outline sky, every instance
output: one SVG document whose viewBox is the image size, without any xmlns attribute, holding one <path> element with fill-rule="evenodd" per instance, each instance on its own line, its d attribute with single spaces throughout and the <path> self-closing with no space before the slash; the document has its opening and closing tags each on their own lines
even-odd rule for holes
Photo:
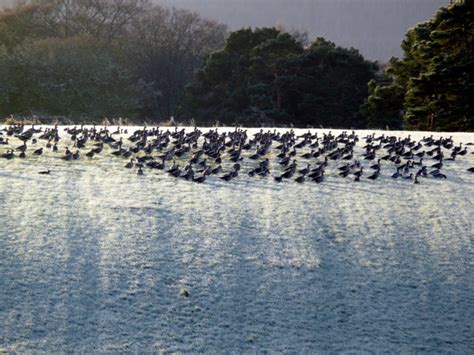
<svg viewBox="0 0 474 355">
<path fill-rule="evenodd" d="M 321 35 L 341 46 L 358 48 L 363 55 L 369 59 L 385 62 L 392 56 L 401 57 L 400 45 L 407 30 L 415 25 L 432 17 L 439 7 L 448 4 L 450 0 L 155 0 L 155 2 L 170 6 L 190 9 L 197 12 L 206 17 L 218 20 L 229 25 L 230 30 L 244 27 L 283 26 L 290 30 L 307 31 L 311 39 Z"/>
<path fill-rule="evenodd" d="M 282 26 L 289 30 L 296 30 L 308 32 L 310 39 L 320 36 L 332 41 L 341 46 L 357 48 L 368 59 L 387 62 L 391 56 L 401 57 L 400 45 L 407 30 L 415 25 L 432 17 L 439 7 L 448 4 L 450 0 L 151 0 L 164 5 L 190 9 L 197 12 L 205 17 L 225 23 L 232 30 L 244 27 Z M 13 0 L 0 0 L 0 5 L 7 5 Z"/>
</svg>

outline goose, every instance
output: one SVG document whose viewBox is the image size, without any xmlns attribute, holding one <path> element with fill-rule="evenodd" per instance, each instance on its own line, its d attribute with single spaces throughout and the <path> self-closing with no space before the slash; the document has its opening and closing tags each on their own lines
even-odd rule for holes
<svg viewBox="0 0 474 355">
<path fill-rule="evenodd" d="M 190 167 L 185 171 L 187 172 L 183 174 L 182 173 L 181 178 L 184 178 L 186 180 L 193 180 L 194 178 L 194 172 L 192 168 L 192 167 L 188 166 Z"/>
<path fill-rule="evenodd" d="M 169 174 L 175 177 L 180 177 L 181 173 L 181 171 L 179 167 L 179 164 L 175 169 L 169 170 L 168 171 Z"/>
<path fill-rule="evenodd" d="M 101 141 L 98 146 L 92 150 L 95 154 L 100 154 L 102 152 L 103 148 L 103 144 Z"/>
<path fill-rule="evenodd" d="M 15 156 L 13 152 L 13 150 L 7 150 L 6 153 L 4 153 L 0 156 L 8 160 L 10 160 L 14 158 Z"/>
<path fill-rule="evenodd" d="M 88 158 L 93 158 L 93 157 L 95 153 L 94 154 L 94 150 L 91 150 L 85 154 Z"/>
<path fill-rule="evenodd" d="M 441 169 L 443 165 L 443 163 L 441 159 L 440 162 L 432 165 L 431 167 L 437 169 Z"/>
<path fill-rule="evenodd" d="M 66 156 L 61 157 L 63 160 L 70 161 L 73 159 L 73 155 L 72 152 L 70 152 L 68 148 L 66 148 L 65 155 Z"/>
<path fill-rule="evenodd" d="M 221 172 L 222 172 L 222 167 L 223 166 L 219 165 L 218 166 L 214 168 L 210 171 L 211 173 L 211 174 L 215 175 Z"/>
<path fill-rule="evenodd" d="M 360 170 L 357 171 L 352 174 L 357 178 L 356 182 L 357 181 L 360 181 L 358 180 L 362 175 L 363 173 L 363 167 L 361 167 Z"/>
<path fill-rule="evenodd" d="M 320 175 L 315 176 L 312 180 L 317 183 L 320 183 L 324 181 L 324 170 L 322 170 Z"/>
<path fill-rule="evenodd" d="M 228 173 L 220 177 L 219 178 L 225 181 L 229 181 L 233 178 L 233 174 L 232 173 Z"/>
<path fill-rule="evenodd" d="M 346 164 L 338 168 L 338 170 L 343 171 L 343 172 L 349 170 L 350 170 L 350 164 Z"/>
<path fill-rule="evenodd" d="M 431 175 L 435 178 L 438 178 L 447 179 L 446 175 L 441 173 L 439 171 Z"/>
<path fill-rule="evenodd" d="M 379 169 L 375 171 L 372 175 L 368 176 L 368 179 L 375 180 L 379 177 L 380 169 Z"/>
<path fill-rule="evenodd" d="M 301 175 L 299 176 L 294 180 L 298 183 L 303 183 L 305 180 L 305 175 Z"/>
<path fill-rule="evenodd" d="M 274 176 L 274 180 L 277 182 L 281 182 L 283 178 L 281 177 L 283 176 Z"/>
<path fill-rule="evenodd" d="M 420 158 L 419 162 L 412 162 L 413 165 L 422 166 L 423 164 L 423 158 Z"/>
<path fill-rule="evenodd" d="M 39 149 L 34 150 L 33 154 L 38 155 L 38 156 L 42 154 L 43 152 L 43 148 L 39 148 Z"/>
<path fill-rule="evenodd" d="M 303 169 L 299 170 L 300 173 L 304 175 L 308 174 L 310 170 L 310 164 L 307 164 L 307 167 Z"/>
<path fill-rule="evenodd" d="M 370 161 L 375 159 L 375 152 L 372 152 L 368 154 L 364 157 L 364 160 L 368 160 Z"/>
<path fill-rule="evenodd" d="M 424 157 L 425 153 L 424 149 L 422 152 L 419 152 L 414 155 L 419 158 L 420 158 Z"/>
<path fill-rule="evenodd" d="M 193 178 L 193 181 L 199 183 L 203 183 L 206 179 L 206 174 L 203 173 L 202 175 L 196 178 Z"/>
<path fill-rule="evenodd" d="M 427 171 L 426 166 L 423 166 L 417 173 L 416 175 L 419 176 L 427 177 L 428 175 Z"/>
<path fill-rule="evenodd" d="M 125 166 L 125 168 L 129 169 L 133 168 L 134 164 L 133 161 L 134 159 L 132 158 Z"/>
<path fill-rule="evenodd" d="M 400 167 L 397 167 L 397 170 L 391 177 L 395 179 L 402 176 L 402 174 L 400 172 Z"/>
<path fill-rule="evenodd" d="M 350 170 L 345 170 L 347 171 L 341 171 L 339 174 L 339 176 L 344 177 L 344 178 L 348 176 L 350 174 Z"/>
<path fill-rule="evenodd" d="M 351 150 L 351 152 L 347 155 L 342 157 L 343 160 L 352 160 L 353 158 L 353 150 Z"/>
<path fill-rule="evenodd" d="M 313 157 L 314 151 L 315 150 L 311 150 L 311 152 L 306 153 L 302 155 L 300 156 L 305 159 L 309 159 Z"/>
<path fill-rule="evenodd" d="M 249 155 L 249 159 L 256 160 L 260 158 L 260 154 L 258 154 L 258 152 L 254 154 L 250 156 Z"/>
<path fill-rule="evenodd" d="M 294 175 L 295 171 L 292 169 L 290 169 L 286 171 L 280 176 L 283 178 L 288 179 L 286 178 L 290 178 Z"/>
<path fill-rule="evenodd" d="M 377 164 L 375 164 L 369 167 L 372 169 L 376 170 L 380 170 L 380 166 L 381 168 L 380 163 L 381 159 L 378 159 Z"/>
<path fill-rule="evenodd" d="M 432 158 L 435 160 L 437 160 L 442 161 L 443 157 L 443 153 L 441 152 Z"/>
<path fill-rule="evenodd" d="M 21 146 L 16 147 L 16 150 L 24 152 L 27 150 L 27 146 L 25 141 Z"/>
</svg>

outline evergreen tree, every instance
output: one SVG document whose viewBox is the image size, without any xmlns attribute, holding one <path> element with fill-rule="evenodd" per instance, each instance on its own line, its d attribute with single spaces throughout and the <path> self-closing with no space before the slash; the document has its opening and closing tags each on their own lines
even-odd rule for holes
<svg viewBox="0 0 474 355">
<path fill-rule="evenodd" d="M 384 72 L 378 74 L 375 79 L 371 80 L 368 84 L 368 97 L 362 108 L 362 113 L 366 118 L 367 127 L 381 129 L 401 129 L 403 126 L 403 117 L 404 113 L 403 106 L 406 86 L 400 80 L 396 81 L 392 69 L 399 65 L 396 59 L 392 58 Z"/>
<path fill-rule="evenodd" d="M 474 85 L 473 81 L 474 65 L 474 0 L 460 0 L 440 9 L 432 19 L 416 26 L 408 31 L 402 45 L 404 55 L 401 60 L 391 59 L 386 72 L 386 80 L 376 84 L 370 83 L 369 96 L 363 108 L 372 127 L 390 126 L 389 122 L 397 123 L 395 120 L 397 112 L 404 112 L 404 125 L 406 129 L 448 131 L 474 131 Z"/>
<path fill-rule="evenodd" d="M 413 37 L 413 40 L 404 44 L 404 52 L 407 58 L 412 60 L 418 67 L 417 75 L 412 76 L 408 82 L 405 103 L 406 112 L 405 116 L 407 128 L 426 130 L 474 130 L 474 83 L 473 79 L 474 67 L 474 15 L 473 0 L 456 2 L 446 7 L 441 8 L 431 20 L 417 26 L 408 33 L 407 37 Z"/>
<path fill-rule="evenodd" d="M 356 50 L 337 47 L 334 43 L 319 38 L 306 50 L 294 36 L 273 28 L 263 28 L 254 30 L 244 29 L 231 33 L 224 49 L 211 55 L 189 89 L 191 111 L 199 121 L 217 120 L 226 123 L 281 125 L 317 126 L 348 127 L 358 125 L 360 119 L 359 108 L 367 94 L 367 82 L 373 78 L 377 68 L 375 64 L 367 61 Z"/>
<path fill-rule="evenodd" d="M 322 38 L 317 38 L 302 55 L 288 62 L 289 72 L 287 79 L 291 97 L 288 110 L 295 119 L 295 123 L 301 126 L 305 125 L 348 128 L 346 127 L 363 127 L 364 123 L 361 118 L 359 107 L 368 94 L 367 82 L 375 77 L 377 65 L 364 59 L 358 51 L 352 48 L 348 49 L 339 47 L 333 43 Z"/>
</svg>

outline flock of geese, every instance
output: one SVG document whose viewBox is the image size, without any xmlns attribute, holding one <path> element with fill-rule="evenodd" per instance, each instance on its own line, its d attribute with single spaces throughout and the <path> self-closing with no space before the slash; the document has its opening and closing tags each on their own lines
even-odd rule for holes
<svg viewBox="0 0 474 355">
<path fill-rule="evenodd" d="M 455 144 L 451 138 L 424 137 L 418 141 L 411 139 L 410 135 L 404 138 L 382 134 L 378 136 L 372 134 L 361 138 L 354 132 L 345 131 L 336 136 L 330 132 L 321 134 L 308 132 L 297 136 L 293 130 L 282 132 L 262 130 L 250 137 L 246 129 L 237 128 L 228 132 L 219 132 L 218 128 L 203 132 L 197 128 L 186 133 L 185 129 L 164 130 L 157 127 L 139 129 L 129 135 L 128 130 L 118 127 L 114 130 L 104 127 L 67 127 L 63 128 L 67 140 L 57 126 L 50 128 L 37 128 L 33 125 L 28 129 L 23 125 L 9 125 L 0 130 L 0 158 L 8 160 L 15 159 L 26 159 L 30 156 L 40 156 L 47 150 L 54 152 L 58 158 L 72 163 L 80 159 L 92 159 L 100 154 L 109 154 L 119 159 L 124 159 L 124 168 L 135 169 L 138 175 L 144 175 L 145 171 L 162 170 L 173 177 L 201 183 L 211 176 L 216 176 L 225 181 L 229 181 L 238 177 L 245 159 L 247 169 L 246 174 L 251 177 L 263 177 L 272 176 L 275 181 L 294 180 L 299 183 L 310 182 L 320 183 L 324 181 L 326 171 L 330 165 L 341 178 L 349 178 L 359 182 L 364 178 L 375 180 L 384 174 L 394 179 L 408 180 L 418 184 L 422 178 L 446 179 L 445 166 L 468 153 L 468 147 L 474 143 Z M 51 174 L 51 169 L 38 172 L 45 175 Z M 355 148 L 358 143 L 364 146 L 356 153 Z M 474 166 L 466 170 L 474 174 Z"/>
</svg>

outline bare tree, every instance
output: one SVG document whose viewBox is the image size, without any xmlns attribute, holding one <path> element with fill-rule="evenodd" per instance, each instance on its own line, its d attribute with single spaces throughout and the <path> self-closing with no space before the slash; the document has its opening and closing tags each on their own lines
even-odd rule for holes
<svg viewBox="0 0 474 355">
<path fill-rule="evenodd" d="M 39 24 L 43 26 L 52 35 L 64 37 L 74 36 L 80 34 L 85 34 L 109 40 L 121 35 L 130 24 L 132 20 L 144 14 L 151 6 L 149 0 L 28 0 L 19 0 L 16 7 L 35 6 L 40 19 Z"/>
<path fill-rule="evenodd" d="M 11 23 L 15 25 L 0 26 L 0 43 L 12 48 L 26 41 L 34 41 L 44 39 L 73 39 L 77 37 L 92 38 L 118 62 L 132 73 L 138 90 L 141 104 L 141 114 L 150 117 L 168 118 L 180 114 L 186 85 L 192 81 L 197 70 L 201 65 L 207 53 L 223 47 L 226 35 L 226 26 L 218 23 L 201 18 L 198 14 L 185 10 L 163 7 L 151 4 L 150 0 L 19 0 L 16 7 L 9 13 L 0 13 L 0 24 Z"/>
<path fill-rule="evenodd" d="M 144 110 L 147 115 L 158 115 L 162 118 L 179 115 L 179 103 L 183 98 L 185 85 L 190 81 L 201 64 L 206 54 L 223 46 L 226 33 L 226 26 L 215 22 L 203 19 L 197 14 L 186 10 L 164 8 L 160 6 L 154 6 L 147 14 L 132 21 L 130 37 L 130 58 L 135 61 L 139 57 L 136 73 L 141 80 L 151 84 L 160 95 L 158 95 L 158 113 L 156 107 L 152 111 L 149 107 Z"/>
</svg>

